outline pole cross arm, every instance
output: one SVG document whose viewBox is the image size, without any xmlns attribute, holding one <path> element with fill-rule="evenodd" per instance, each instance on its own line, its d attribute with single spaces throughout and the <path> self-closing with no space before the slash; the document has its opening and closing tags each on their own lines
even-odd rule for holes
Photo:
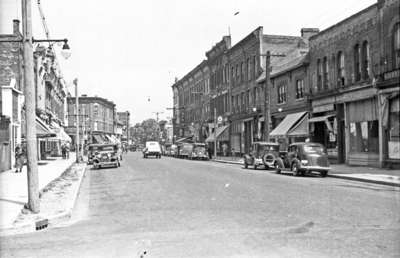
<svg viewBox="0 0 400 258">
<path fill-rule="evenodd" d="M 32 41 L 33 43 L 40 42 L 64 42 L 66 45 L 68 41 L 68 39 L 34 39 L 32 36 Z M 8 43 L 17 42 L 22 43 L 23 41 L 23 39 L 9 39 L 3 40 L 5 39 L 0 39 L 0 42 L 4 42 Z"/>
</svg>

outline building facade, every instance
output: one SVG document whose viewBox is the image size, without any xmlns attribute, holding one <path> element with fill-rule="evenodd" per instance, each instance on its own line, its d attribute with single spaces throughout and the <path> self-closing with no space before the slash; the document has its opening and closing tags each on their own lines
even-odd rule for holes
<svg viewBox="0 0 400 258">
<path fill-rule="evenodd" d="M 79 131 L 81 143 L 99 143 L 112 141 L 108 138 L 114 135 L 115 129 L 114 127 L 116 118 L 115 105 L 113 102 L 101 97 L 90 97 L 86 95 L 83 95 L 78 98 L 79 106 L 79 112 L 76 111 L 76 97 L 67 97 L 68 109 L 68 123 L 67 132 L 73 140 L 74 146 L 76 143 L 76 117 L 79 116 Z"/>
<path fill-rule="evenodd" d="M 379 166 L 379 129 L 380 119 L 377 111 L 378 107 L 377 90 L 374 85 L 375 77 L 378 73 L 379 59 L 379 38 L 377 21 L 377 3 L 330 27 L 310 38 L 310 66 L 309 71 L 312 93 L 312 115 L 310 127 L 312 141 L 323 143 L 328 149 L 328 155 L 339 163 L 346 163 L 352 165 L 368 165 Z"/>
<path fill-rule="evenodd" d="M 129 139 L 130 141 L 130 135 L 129 131 L 130 125 L 130 112 L 128 111 L 124 111 L 126 112 L 118 112 L 116 113 L 116 117 L 117 121 L 123 124 L 122 128 L 121 141 L 126 141 L 127 143 Z"/>
<path fill-rule="evenodd" d="M 379 116 L 381 117 L 380 132 L 380 162 L 383 167 L 394 168 L 400 168 L 400 124 L 399 120 L 400 114 L 400 16 L 399 12 L 400 8 L 400 1 L 378 0 L 378 27 L 380 43 L 380 47 L 379 72 L 376 86 L 378 90 Z"/>
</svg>

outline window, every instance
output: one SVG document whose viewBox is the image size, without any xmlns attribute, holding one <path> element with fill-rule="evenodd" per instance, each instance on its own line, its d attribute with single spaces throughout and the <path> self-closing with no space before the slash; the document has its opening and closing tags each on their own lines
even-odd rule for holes
<svg viewBox="0 0 400 258">
<path fill-rule="evenodd" d="M 379 137 L 378 133 L 379 131 L 378 120 L 372 121 L 354 122 L 350 123 L 350 152 L 366 152 L 379 153 Z"/>
<path fill-rule="evenodd" d="M 370 76 L 369 66 L 370 62 L 369 47 L 369 45 L 367 41 L 364 41 L 362 47 L 362 78 L 365 80 L 369 78 Z"/>
<path fill-rule="evenodd" d="M 354 48 L 354 78 L 356 82 L 361 80 L 361 74 L 360 57 L 360 48 L 359 44 L 356 44 Z"/>
<path fill-rule="evenodd" d="M 254 77 L 252 78 L 257 78 L 258 72 L 257 56 L 254 56 L 253 59 L 253 67 Z"/>
<path fill-rule="evenodd" d="M 328 75 L 329 69 L 328 65 L 328 61 L 327 57 L 324 57 L 323 62 L 323 85 L 324 89 L 328 89 L 329 80 Z"/>
<path fill-rule="evenodd" d="M 232 82 L 235 82 L 235 74 L 234 67 L 232 67 L 231 70 L 231 78 Z"/>
<path fill-rule="evenodd" d="M 394 26 L 393 41 L 393 68 L 395 69 L 400 68 L 400 23 L 398 23 Z"/>
<path fill-rule="evenodd" d="M 247 67 L 246 78 L 249 82 L 251 79 L 251 67 L 250 58 L 247 58 Z"/>
<path fill-rule="evenodd" d="M 237 63 L 236 68 L 236 82 L 239 82 L 239 66 Z"/>
<path fill-rule="evenodd" d="M 322 89 L 322 64 L 320 59 L 318 59 L 317 62 L 317 89 L 318 91 Z"/>
<path fill-rule="evenodd" d="M 244 64 L 245 63 L 241 62 L 240 69 L 240 82 L 243 82 L 244 80 Z"/>
<path fill-rule="evenodd" d="M 337 61 L 337 68 L 338 86 L 340 87 L 345 85 L 345 68 L 344 55 L 342 51 L 340 51 L 338 52 Z"/>
<path fill-rule="evenodd" d="M 300 99 L 304 98 L 304 80 L 302 79 L 298 80 L 296 80 L 296 99 Z"/>
<path fill-rule="evenodd" d="M 278 86 L 278 104 L 280 104 L 286 102 L 286 85 L 284 84 L 282 84 Z"/>
<path fill-rule="evenodd" d="M 240 111 L 242 111 L 244 106 L 244 94 L 242 91 L 241 95 L 240 104 Z"/>
</svg>

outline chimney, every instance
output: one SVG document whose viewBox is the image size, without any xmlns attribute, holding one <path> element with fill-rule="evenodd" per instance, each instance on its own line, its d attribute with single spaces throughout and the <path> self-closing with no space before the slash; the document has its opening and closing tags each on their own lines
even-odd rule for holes
<svg viewBox="0 0 400 258">
<path fill-rule="evenodd" d="M 16 19 L 14 19 L 13 22 L 13 34 L 15 35 L 19 35 L 21 34 L 19 26 L 20 22 L 20 21 Z"/>
<path fill-rule="evenodd" d="M 319 29 L 317 28 L 302 28 L 301 31 L 301 37 L 308 40 L 310 37 L 319 33 Z"/>
</svg>

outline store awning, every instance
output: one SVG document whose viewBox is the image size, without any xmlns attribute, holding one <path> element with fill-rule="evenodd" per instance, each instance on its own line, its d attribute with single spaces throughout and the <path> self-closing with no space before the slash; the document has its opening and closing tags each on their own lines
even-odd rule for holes
<svg viewBox="0 0 400 258">
<path fill-rule="evenodd" d="M 306 114 L 292 129 L 291 128 L 287 134 L 288 136 L 295 137 L 300 137 L 305 136 L 306 138 L 309 134 L 309 130 L 308 117 Z"/>
<path fill-rule="evenodd" d="M 118 143 L 119 145 L 120 141 L 113 135 L 110 136 L 114 143 Z"/>
<path fill-rule="evenodd" d="M 193 143 L 192 136 L 187 137 L 181 138 L 175 141 L 175 143 Z"/>
<path fill-rule="evenodd" d="M 272 137 L 286 136 L 290 129 L 292 129 L 292 127 L 298 123 L 298 121 L 308 112 L 297 112 L 299 113 L 295 113 L 287 115 L 282 121 L 270 134 L 271 138 Z"/>
<path fill-rule="evenodd" d="M 217 139 L 218 140 L 224 140 L 224 141 L 227 139 L 223 139 L 226 137 L 220 137 L 229 126 L 230 125 L 226 125 L 226 126 L 219 127 L 217 128 L 215 133 L 211 133 L 209 137 L 206 140 L 206 142 L 214 142 L 215 140 L 215 134 Z M 218 139 L 219 138 L 221 139 Z"/>
<path fill-rule="evenodd" d="M 51 125 L 52 130 L 56 133 L 56 134 L 55 138 L 64 142 L 70 142 L 72 141 L 69 135 L 65 132 L 64 128 L 59 126 L 56 122 L 52 122 Z"/>
<path fill-rule="evenodd" d="M 38 138 L 56 137 L 56 134 L 50 127 L 46 125 L 46 123 L 42 121 L 39 117 L 36 117 L 36 133 Z"/>
<path fill-rule="evenodd" d="M 326 125 L 329 131 L 333 131 L 333 128 L 331 124 L 328 119 L 331 117 L 335 116 L 334 114 L 330 114 L 330 115 L 314 117 L 309 119 L 308 122 L 309 123 L 321 122 L 325 122 Z"/>
</svg>

